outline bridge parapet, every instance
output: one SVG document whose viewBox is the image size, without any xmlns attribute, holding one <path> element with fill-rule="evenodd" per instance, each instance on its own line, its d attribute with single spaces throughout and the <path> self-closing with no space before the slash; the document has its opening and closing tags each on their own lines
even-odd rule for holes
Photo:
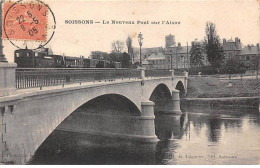
<svg viewBox="0 0 260 168">
<path fill-rule="evenodd" d="M 35 88 L 40 87 L 62 85 L 74 83 L 93 82 L 93 83 L 101 81 L 113 81 L 116 79 L 136 79 L 140 77 L 140 73 L 139 70 L 119 69 L 92 69 L 70 68 L 36 68 L 32 69 L 24 68 L 16 69 L 16 89 Z"/>
<path fill-rule="evenodd" d="M 110 81 L 121 80 L 141 79 L 157 77 L 165 77 L 184 76 L 184 72 L 176 70 L 158 69 L 149 70 L 141 69 L 118 69 L 104 68 L 100 69 L 94 68 L 96 69 L 84 68 L 16 68 L 16 83 L 15 85 L 17 89 L 38 88 L 42 89 L 42 87 L 50 86 L 63 85 L 63 86 L 68 84 L 75 83 L 91 82 L 93 83 L 103 81 Z"/>
<path fill-rule="evenodd" d="M 6 63 L 0 62 L 0 97 L 6 96 L 10 95 L 15 94 L 16 89 L 15 88 L 15 72 L 16 64 L 8 63 Z"/>
</svg>

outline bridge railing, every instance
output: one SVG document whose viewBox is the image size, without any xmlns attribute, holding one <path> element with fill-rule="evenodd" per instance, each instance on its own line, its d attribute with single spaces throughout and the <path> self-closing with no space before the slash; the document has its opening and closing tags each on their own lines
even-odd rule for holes
<svg viewBox="0 0 260 168">
<path fill-rule="evenodd" d="M 172 72 L 166 69 L 152 69 L 150 70 L 145 70 L 145 77 L 149 78 L 150 77 L 168 77 L 172 76 Z"/>
<path fill-rule="evenodd" d="M 37 69 L 39 68 L 31 69 L 23 68 L 19 68 L 17 69 L 16 70 L 16 88 L 20 89 L 31 88 L 41 87 L 45 86 L 49 86 L 62 85 L 72 83 L 92 82 L 105 81 L 112 81 L 118 79 L 127 79 L 140 78 L 140 70 L 120 69 L 82 69 L 76 68 L 78 69 L 68 68 L 64 69 L 56 68 L 45 68 Z"/>
<path fill-rule="evenodd" d="M 39 87 L 40 88 L 47 86 L 52 86 L 69 84 L 76 83 L 90 82 L 113 81 L 118 79 L 123 80 L 137 79 L 141 78 L 141 71 L 144 69 L 127 69 L 97 68 L 41 68 L 16 68 L 16 88 L 18 89 L 35 88 Z M 176 71 L 164 70 L 160 70 L 145 70 L 145 77 L 166 77 L 175 76 L 183 76 L 185 73 Z M 173 73 L 174 72 L 174 76 Z"/>
<path fill-rule="evenodd" d="M 174 76 L 185 76 L 184 71 L 184 70 L 179 69 L 175 69 L 174 72 Z"/>
</svg>

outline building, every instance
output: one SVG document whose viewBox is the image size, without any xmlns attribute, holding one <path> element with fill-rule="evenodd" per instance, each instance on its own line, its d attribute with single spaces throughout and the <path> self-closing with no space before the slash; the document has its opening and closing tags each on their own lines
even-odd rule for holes
<svg viewBox="0 0 260 168">
<path fill-rule="evenodd" d="M 172 69 L 189 68 L 190 66 L 189 62 L 191 46 L 181 46 L 181 43 L 178 43 L 178 46 L 170 46 L 165 49 L 164 52 L 160 52 L 151 54 L 146 60 L 148 61 L 148 65 L 150 65 L 145 67 L 147 67 L 155 69 L 169 69 L 174 68 Z"/>
<path fill-rule="evenodd" d="M 242 50 L 242 45 L 239 38 L 236 37 L 234 42 L 231 37 L 231 39 L 230 40 L 226 41 L 225 37 L 223 40 L 223 46 L 222 44 L 223 48 L 224 54 L 225 59 L 224 60 L 225 62 L 230 59 L 234 59 L 237 54 Z"/>
<path fill-rule="evenodd" d="M 165 36 L 165 48 L 167 48 L 171 46 L 175 46 L 176 44 L 175 40 L 175 36 L 170 34 L 170 35 Z"/>
<path fill-rule="evenodd" d="M 146 60 L 148 63 L 146 65 L 146 69 L 170 69 L 170 63 L 165 54 L 161 52 L 157 53 L 154 53 L 147 58 Z"/>
<path fill-rule="evenodd" d="M 142 61 L 142 68 L 149 69 L 153 69 L 153 65 L 149 63 L 151 62 L 147 61 L 147 59 L 146 59 Z"/>
<path fill-rule="evenodd" d="M 170 67 L 172 66 L 174 70 L 175 69 L 184 68 L 189 68 L 190 66 L 189 59 L 190 61 L 190 54 L 191 46 L 181 46 L 181 43 L 178 43 L 178 46 L 171 46 L 166 48 L 165 51 L 165 55 L 167 55 L 166 60 L 170 63 Z M 171 57 L 172 59 L 172 65 L 171 63 Z"/>
<path fill-rule="evenodd" d="M 144 60 L 154 53 L 164 52 L 164 49 L 161 47 L 153 47 L 151 48 L 141 48 L 142 56 L 141 54 L 142 58 L 142 62 Z M 133 62 L 139 62 L 140 60 L 140 48 L 138 47 L 134 47 L 133 50 L 134 59 Z"/>
<path fill-rule="evenodd" d="M 241 51 L 236 54 L 236 59 L 240 61 L 239 62 L 244 64 L 248 69 L 255 69 L 259 68 L 259 63 L 260 63 L 259 59 L 260 59 L 259 51 L 260 53 L 259 48 L 259 44 L 258 42 L 256 46 L 252 45 L 248 45 L 241 50 Z M 258 68 L 257 66 L 258 64 Z"/>
<path fill-rule="evenodd" d="M 223 42 L 223 48 L 225 59 L 224 58 L 225 63 L 227 60 L 234 60 L 239 61 L 239 62 L 244 64 L 247 68 L 248 69 L 255 69 L 257 68 L 257 64 L 259 64 L 259 44 L 255 45 L 257 46 L 251 45 L 249 45 L 245 46 L 242 50 L 242 43 L 241 43 L 239 38 L 237 37 L 236 37 L 234 42 L 231 37 L 231 39 L 227 41 L 226 40 L 224 37 Z"/>
</svg>

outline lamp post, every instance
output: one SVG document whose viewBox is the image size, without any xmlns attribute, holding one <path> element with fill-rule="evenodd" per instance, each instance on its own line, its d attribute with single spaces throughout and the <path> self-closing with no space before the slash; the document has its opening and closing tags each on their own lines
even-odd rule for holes
<svg viewBox="0 0 260 168">
<path fill-rule="evenodd" d="M 185 56 L 181 55 L 181 62 L 180 60 L 181 64 L 184 64 L 183 67 L 181 65 L 181 69 L 182 68 L 185 68 L 185 64 L 184 57 Z"/>
<path fill-rule="evenodd" d="M 173 70 L 173 50 L 171 48 L 170 53 L 171 54 L 166 54 L 165 52 L 165 55 L 170 55 L 171 56 L 170 59 L 170 66 L 171 68 L 169 69 Z"/>
<path fill-rule="evenodd" d="M 0 24 L 1 22 L 0 31 L 0 36 L 1 34 L 0 41 L 0 62 L 8 62 L 3 52 L 2 37 L 2 5 L 4 1 L 5 0 L 0 0 Z"/>
<path fill-rule="evenodd" d="M 171 53 L 171 70 L 173 70 L 173 51 L 171 50 L 170 49 Z"/>
<path fill-rule="evenodd" d="M 257 61 L 256 72 L 256 79 L 258 80 L 259 71 L 260 61 L 259 48 L 259 42 L 257 45 L 257 54 L 258 52 L 256 59 L 257 57 Z M 259 103 L 260 105 L 260 102 Z M 260 109 L 260 106 L 259 107 Z"/>
<path fill-rule="evenodd" d="M 179 47 L 180 46 L 176 47 L 176 61 L 175 59 L 176 63 L 176 67 L 178 70 L 178 62 L 177 64 L 178 60 L 177 61 L 178 55 L 177 57 Z"/>
<path fill-rule="evenodd" d="M 228 68 L 229 74 L 229 79 L 231 79 L 231 65 L 229 65 L 229 70 Z"/>
<path fill-rule="evenodd" d="M 99 62 L 101 66 L 102 64 L 103 68 L 105 68 L 105 62 L 103 62 L 103 66 L 102 63 L 103 57 L 101 55 L 99 58 Z"/>
<path fill-rule="evenodd" d="M 142 43 L 143 38 L 143 34 L 142 36 L 141 31 L 138 35 L 138 39 L 140 47 L 140 65 L 142 68 L 142 64 L 141 53 L 141 48 L 143 41 Z"/>
<path fill-rule="evenodd" d="M 136 63 L 134 61 L 134 56 L 133 47 L 131 47 L 131 52 L 132 60 L 132 64 Z"/>
</svg>

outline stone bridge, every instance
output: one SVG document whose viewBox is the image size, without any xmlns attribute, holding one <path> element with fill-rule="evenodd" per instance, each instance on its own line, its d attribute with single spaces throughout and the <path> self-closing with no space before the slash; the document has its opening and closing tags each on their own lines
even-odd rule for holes
<svg viewBox="0 0 260 168">
<path fill-rule="evenodd" d="M 187 74 L 184 76 L 175 76 L 146 78 L 143 69 L 141 72 L 141 78 L 126 80 L 101 81 L 94 83 L 88 83 L 72 84 L 64 86 L 52 86 L 39 89 L 32 88 L 30 89 L 21 89 L 17 90 L 15 87 L 14 66 L 10 65 L 0 70 L 1 81 L 0 110 L 1 110 L 0 129 L 1 136 L 0 149 L 0 162 L 19 164 L 24 164 L 33 156 L 35 152 L 48 136 L 56 129 L 112 136 L 137 140 L 148 142 L 154 142 L 158 140 L 155 134 L 154 118 L 156 113 L 171 114 L 181 114 L 179 93 L 181 98 L 186 95 L 187 81 Z"/>
</svg>

